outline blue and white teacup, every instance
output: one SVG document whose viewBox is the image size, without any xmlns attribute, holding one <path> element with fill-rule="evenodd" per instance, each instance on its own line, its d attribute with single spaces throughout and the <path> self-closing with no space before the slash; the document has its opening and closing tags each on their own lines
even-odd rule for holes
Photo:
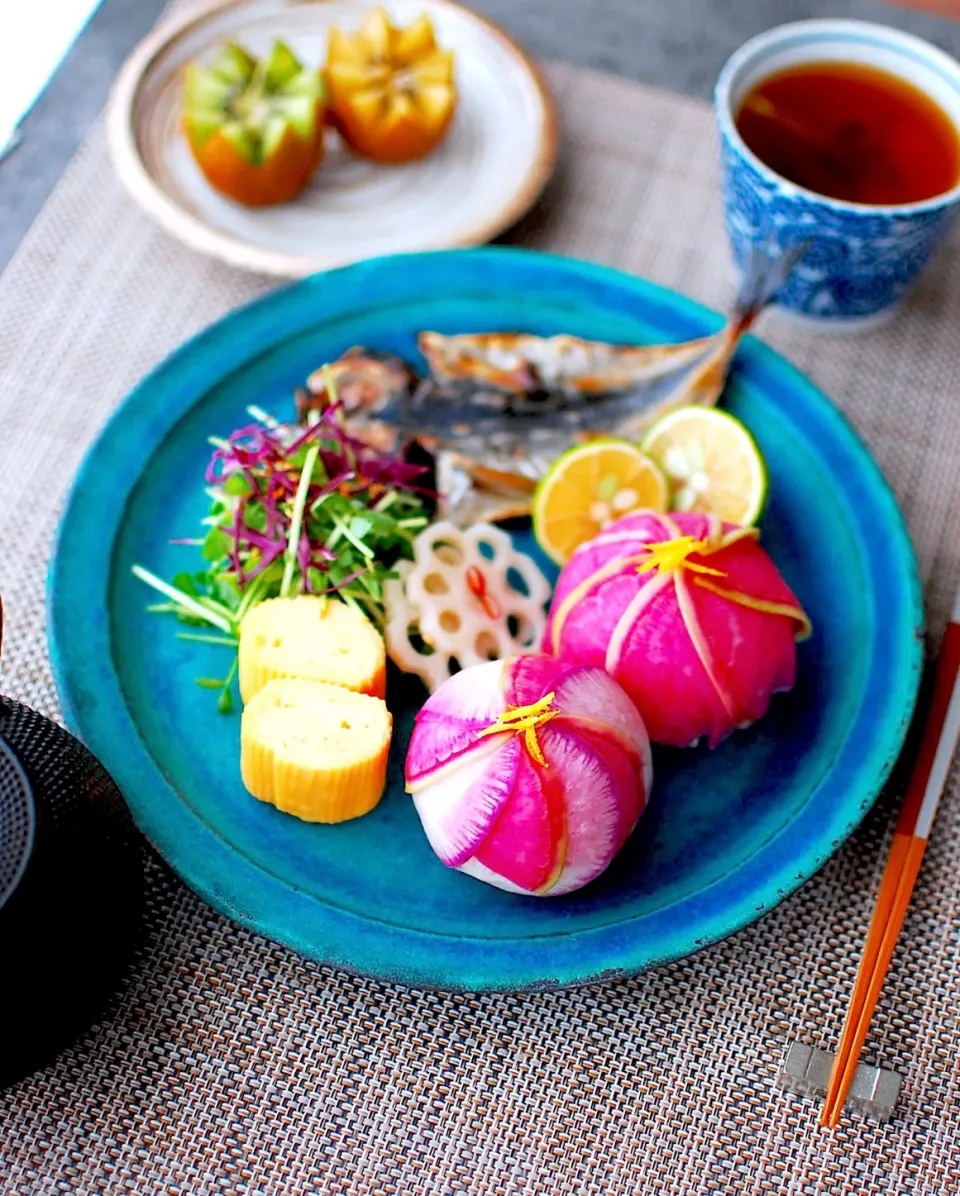
<svg viewBox="0 0 960 1196">
<path fill-rule="evenodd" d="M 721 140 L 726 223 L 736 261 L 742 266 L 751 248 L 763 244 L 786 246 L 806 241 L 809 246 L 778 297 L 778 305 L 815 326 L 843 330 L 872 325 L 894 313 L 947 231 L 960 206 L 960 186 L 927 200 L 899 205 L 866 205 L 827 198 L 785 179 L 763 163 L 743 142 L 733 119 L 744 97 L 762 79 L 790 67 L 833 60 L 861 63 L 896 74 L 932 98 L 954 122 L 960 135 L 960 62 L 918 38 L 881 25 L 851 20 L 811 20 L 782 25 L 748 41 L 727 61 L 718 79 L 714 98 Z"/>
</svg>

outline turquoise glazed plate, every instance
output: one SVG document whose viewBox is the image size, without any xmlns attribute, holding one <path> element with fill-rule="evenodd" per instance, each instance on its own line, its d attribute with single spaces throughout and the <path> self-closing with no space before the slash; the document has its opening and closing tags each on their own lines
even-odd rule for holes
<svg viewBox="0 0 960 1196">
<path fill-rule="evenodd" d="M 913 552 L 894 499 L 866 450 L 830 402 L 785 361 L 751 337 L 741 346 L 726 405 L 750 427 L 771 466 L 771 496 L 762 523 L 763 542 L 812 617 L 815 635 L 799 649 L 798 684 L 751 730 L 736 734 L 715 751 L 658 752 L 653 799 L 631 840 L 601 880 L 574 895 L 542 900 L 509 895 L 445 868 L 433 857 L 402 783 L 403 756 L 417 702 L 409 685 L 390 692 L 397 728 L 386 796 L 371 815 L 333 828 L 304 824 L 250 798 L 239 779 L 239 715 L 218 715 L 213 694 L 194 685 L 196 675 L 223 675 L 223 649 L 178 641 L 175 622 L 145 611 L 152 594 L 130 574 L 136 562 L 165 577 L 195 565 L 198 549 L 170 544 L 171 538 L 194 535 L 207 508 L 203 479 L 209 437 L 242 425 L 251 402 L 292 419 L 294 389 L 319 364 L 360 343 L 416 359 L 417 331 L 516 330 L 627 342 L 685 340 L 717 329 L 721 317 L 673 293 L 608 269 L 517 250 L 486 249 L 380 259 L 310 278 L 230 315 L 176 352 L 121 405 L 82 466 L 63 518 L 49 581 L 50 650 L 67 721 L 114 774 L 144 834 L 184 879 L 218 910 L 310 957 L 392 982 L 465 991 L 551 988 L 619 977 L 687 954 L 752 922 L 814 873 L 858 824 L 893 767 L 912 715 L 921 668 L 922 606 Z"/>
</svg>

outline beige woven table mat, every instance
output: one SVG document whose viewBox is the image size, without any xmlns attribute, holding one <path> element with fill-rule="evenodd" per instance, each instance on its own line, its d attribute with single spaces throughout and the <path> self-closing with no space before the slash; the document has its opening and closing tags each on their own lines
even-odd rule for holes
<svg viewBox="0 0 960 1196">
<path fill-rule="evenodd" d="M 338 1193 L 410 1196 L 630 1196 L 650 1192 L 947 1196 L 960 1190 L 960 906 L 960 793 L 945 802 L 866 1054 L 905 1076 L 897 1119 L 884 1127 L 850 1115 L 833 1136 L 817 1131 L 817 1107 L 774 1088 L 777 1065 L 788 1039 L 834 1046 L 877 881 L 893 796 L 884 797 L 859 833 L 814 880 L 755 926 L 693 958 L 617 985 L 570 993 L 475 997 L 412 993 L 315 966 L 214 914 L 157 863 L 151 863 L 147 933 L 130 980 L 111 1015 L 48 1069 L 0 1098 L 0 1191 L 5 1196 L 57 1193 Z M 92 437 L 132 383 L 185 337 L 269 285 L 191 255 L 144 219 L 113 181 L 99 128 L 89 138 L 0 283 L 0 575 L 8 633 L 0 689 L 52 715 L 59 713 L 44 644 L 43 587 L 50 542 L 67 485 Z M 712 119 L 705 105 L 559 65 L 549 70 L 565 116 L 565 160 L 547 199 L 515 234 L 523 242 L 620 266 L 722 307 L 733 291 L 720 215 Z M 909 310 L 889 329 L 855 339 L 817 339 L 766 320 L 761 331 L 838 401 L 868 442 L 903 503 L 920 558 L 932 629 L 939 633 L 960 573 L 959 238 L 954 238 L 931 269 Z"/>
</svg>

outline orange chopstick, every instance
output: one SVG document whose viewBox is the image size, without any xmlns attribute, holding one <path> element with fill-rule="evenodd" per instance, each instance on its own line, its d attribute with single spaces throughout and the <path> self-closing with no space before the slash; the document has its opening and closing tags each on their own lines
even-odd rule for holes
<svg viewBox="0 0 960 1196">
<path fill-rule="evenodd" d="M 859 1061 L 859 1057 L 908 907 L 960 735 L 960 593 L 941 646 L 928 717 L 895 832 L 829 1082 L 819 1124 L 830 1129 L 837 1125 Z"/>
</svg>

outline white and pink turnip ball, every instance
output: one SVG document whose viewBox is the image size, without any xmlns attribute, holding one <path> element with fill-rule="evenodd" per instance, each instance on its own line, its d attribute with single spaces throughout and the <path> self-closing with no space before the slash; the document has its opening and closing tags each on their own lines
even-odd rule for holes
<svg viewBox="0 0 960 1196">
<path fill-rule="evenodd" d="M 464 670 L 446 681 L 426 702 L 417 717 L 406 760 L 406 782 L 432 848 L 445 865 L 512 893 L 542 896 L 568 894 L 598 877 L 622 847 L 644 808 L 653 781 L 649 739 L 635 705 L 603 669 L 536 655 L 486 663 Z"/>
</svg>

